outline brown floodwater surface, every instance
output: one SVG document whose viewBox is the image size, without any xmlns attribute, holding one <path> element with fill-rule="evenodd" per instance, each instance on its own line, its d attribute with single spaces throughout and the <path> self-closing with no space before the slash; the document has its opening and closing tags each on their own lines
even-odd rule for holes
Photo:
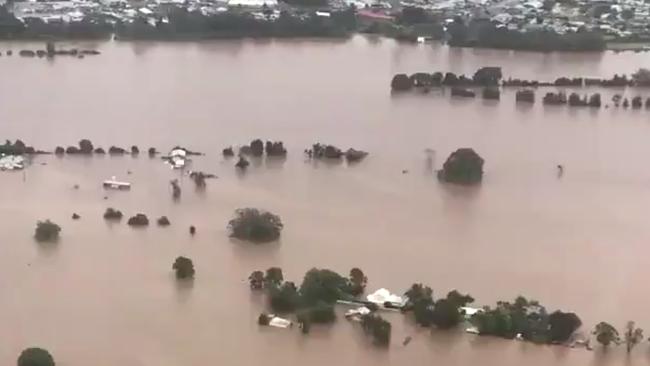
<svg viewBox="0 0 650 366">
<path fill-rule="evenodd" d="M 414 282 L 428 283 L 439 296 L 454 288 L 473 294 L 479 305 L 523 295 L 541 301 L 547 308 L 578 312 L 588 332 L 601 319 L 622 328 L 629 319 L 650 330 L 650 300 L 643 283 L 650 277 L 648 208 L 650 204 L 650 112 L 610 108 L 598 110 L 515 106 L 514 89 L 505 91 L 499 104 L 475 100 L 452 100 L 438 91 L 390 97 L 389 83 L 394 72 L 451 71 L 470 74 L 481 65 L 501 65 L 507 77 L 553 79 L 562 75 L 611 76 L 615 73 L 630 73 L 650 61 L 646 54 L 543 54 L 485 50 L 452 50 L 437 45 L 401 46 L 391 41 L 356 37 L 349 41 L 246 41 L 203 43 L 98 43 L 98 57 L 43 59 L 0 57 L 0 138 L 20 138 L 39 148 L 50 149 L 89 137 L 98 146 L 154 146 L 163 152 L 177 144 L 208 154 L 194 159 L 193 167 L 220 176 L 199 193 L 187 177 L 182 178 L 182 200 L 172 202 L 169 181 L 180 176 L 158 159 L 123 157 L 37 157 L 24 173 L 0 173 L 0 365 L 12 365 L 22 349 L 34 345 L 48 348 L 62 366 L 133 366 L 274 365 L 484 365 L 488 366 L 648 364 L 647 342 L 626 358 L 622 348 L 602 353 L 418 329 L 400 314 L 387 314 L 394 327 L 390 350 L 374 349 L 356 326 L 341 319 L 332 327 L 318 327 L 306 338 L 296 330 L 260 329 L 255 322 L 265 303 L 248 289 L 246 277 L 254 270 L 280 265 L 288 278 L 298 282 L 310 267 L 326 267 L 346 274 L 353 265 L 362 268 L 370 278 L 369 290 L 384 286 L 400 294 Z M 235 208 L 248 206 L 268 209 L 281 216 L 286 226 L 279 243 L 258 246 L 230 241 L 225 227 Z M 472 147 L 486 159 L 484 183 L 478 188 L 443 186 L 432 176 L 450 152 L 460 147 Z M 290 153 L 286 161 L 254 161 L 247 173 L 240 176 L 220 153 L 225 146 L 243 144 L 256 137 L 283 140 Z M 368 150 L 368 159 L 354 166 L 307 162 L 301 151 L 315 141 Z M 102 212 L 111 205 L 130 215 L 143 211 L 151 218 L 167 215 L 173 225 L 139 230 L 103 221 Z M 32 238 L 35 222 L 48 217 L 64 227 L 57 245 L 37 245 Z M 197 273 L 193 284 L 178 284 L 170 269 L 178 254 L 193 258 Z M 130 192 L 104 192 L 99 182 L 114 175 L 134 183 Z M 43 46 L 0 42 L 0 49 Z M 564 177 L 557 179 L 556 164 L 565 165 Z M 425 152 L 427 147 L 437 152 L 429 164 Z M 405 336 L 414 336 L 408 347 L 400 345 Z M 198 228 L 195 238 L 188 235 L 190 224 Z M 69 218 L 75 211 L 82 216 L 77 222 Z"/>
</svg>

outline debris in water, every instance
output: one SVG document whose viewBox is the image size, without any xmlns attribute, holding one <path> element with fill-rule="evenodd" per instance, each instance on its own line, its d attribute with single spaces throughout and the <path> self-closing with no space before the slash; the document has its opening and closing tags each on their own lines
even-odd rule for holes
<svg viewBox="0 0 650 366">
<path fill-rule="evenodd" d="M 25 165 L 23 157 L 19 155 L 8 155 L 0 154 L 0 171 L 11 170 L 20 170 L 24 169 Z"/>
<path fill-rule="evenodd" d="M 243 170 L 247 168 L 250 164 L 247 159 L 240 155 L 239 160 L 235 165 L 238 168 Z"/>
<path fill-rule="evenodd" d="M 411 342 L 412 338 L 411 336 L 407 336 L 407 338 L 406 336 L 403 342 L 403 346 L 405 346 L 409 344 Z"/>
<path fill-rule="evenodd" d="M 174 199 L 176 199 L 180 198 L 181 193 L 181 189 L 179 183 L 177 179 L 175 179 L 169 182 L 172 188 L 172 195 Z"/>
<path fill-rule="evenodd" d="M 117 181 L 115 176 L 108 180 L 105 180 L 103 183 L 104 188 L 122 190 L 129 190 L 131 187 L 131 183 L 121 181 Z"/>
</svg>

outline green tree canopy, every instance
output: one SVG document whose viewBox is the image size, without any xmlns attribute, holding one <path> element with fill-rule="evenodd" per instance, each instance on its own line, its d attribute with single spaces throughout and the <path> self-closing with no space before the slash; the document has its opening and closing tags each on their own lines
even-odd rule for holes
<svg viewBox="0 0 650 366">
<path fill-rule="evenodd" d="M 269 298 L 271 308 L 275 311 L 284 313 L 295 311 L 301 304 L 301 297 L 294 283 L 288 280 L 278 287 L 272 287 L 268 288 L 270 297 Z"/>
<path fill-rule="evenodd" d="M 172 267 L 175 272 L 177 279 L 188 279 L 194 277 L 195 271 L 192 260 L 188 258 L 183 256 L 178 256 L 172 266 Z"/>
<path fill-rule="evenodd" d="M 17 366 L 55 366 L 55 362 L 51 354 L 47 350 L 40 348 L 26 348 L 20 355 L 17 361 Z"/>
<path fill-rule="evenodd" d="M 320 302 L 332 304 L 338 300 L 349 296 L 349 292 L 348 281 L 337 273 L 327 269 L 321 269 L 313 268 L 306 273 L 300 288 L 300 292 L 306 305 L 314 305 Z"/>
<path fill-rule="evenodd" d="M 276 240 L 280 237 L 280 233 L 283 227 L 280 217 L 269 212 L 259 210 L 255 208 L 244 208 L 235 211 L 235 217 L 229 222 L 228 226 L 231 231 L 231 236 L 238 239 L 250 241 L 257 243 L 262 243 Z"/>
<path fill-rule="evenodd" d="M 593 332 L 594 335 L 596 335 L 596 340 L 600 343 L 605 347 L 606 347 L 613 343 L 617 345 L 620 341 L 619 334 L 615 327 L 614 327 L 608 323 L 604 322 L 599 322 L 596 326 Z"/>
<path fill-rule="evenodd" d="M 357 296 L 363 293 L 366 287 L 368 279 L 361 269 L 354 267 L 356 268 L 352 268 L 349 274 L 349 281 L 350 291 L 349 291 L 352 295 Z"/>
<path fill-rule="evenodd" d="M 266 271 L 264 278 L 264 284 L 267 288 L 276 287 L 280 286 L 284 280 L 282 269 L 278 267 L 269 267 Z"/>
<path fill-rule="evenodd" d="M 582 323 L 579 317 L 574 313 L 566 313 L 558 310 L 550 314 L 549 319 L 549 341 L 555 343 L 562 343 L 567 342 L 573 333 L 580 327 Z"/>
</svg>

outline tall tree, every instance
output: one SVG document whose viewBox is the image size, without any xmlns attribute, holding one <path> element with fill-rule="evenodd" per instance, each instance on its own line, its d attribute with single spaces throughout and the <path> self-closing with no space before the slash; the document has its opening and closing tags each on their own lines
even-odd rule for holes
<svg viewBox="0 0 650 366">
<path fill-rule="evenodd" d="M 643 330 L 640 328 L 636 328 L 634 321 L 628 321 L 626 325 L 624 336 L 624 341 L 626 345 L 626 349 L 628 354 L 630 353 L 633 347 L 643 340 Z"/>
</svg>

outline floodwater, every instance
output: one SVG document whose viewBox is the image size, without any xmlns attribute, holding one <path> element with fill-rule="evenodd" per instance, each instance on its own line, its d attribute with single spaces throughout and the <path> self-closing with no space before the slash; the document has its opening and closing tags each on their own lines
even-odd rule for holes
<svg viewBox="0 0 650 366">
<path fill-rule="evenodd" d="M 607 352 L 539 346 L 511 341 L 418 329 L 398 314 L 387 315 L 393 324 L 393 341 L 389 351 L 374 349 L 356 327 L 341 318 L 334 326 L 317 328 L 306 338 L 296 330 L 259 329 L 255 320 L 264 307 L 263 299 L 249 291 L 246 279 L 251 271 L 279 265 L 297 283 L 310 267 L 327 267 L 345 274 L 353 266 L 361 267 L 370 278 L 369 289 L 386 287 L 401 293 L 413 282 L 427 282 L 439 296 L 454 288 L 473 294 L 479 305 L 522 295 L 539 300 L 549 308 L 576 311 L 584 321 L 586 333 L 601 319 L 622 327 L 628 319 L 650 328 L 649 298 L 644 283 L 648 276 L 650 184 L 649 112 L 609 108 L 600 110 L 514 106 L 514 90 L 503 93 L 501 103 L 452 99 L 438 92 L 391 97 L 388 86 L 395 72 L 450 71 L 469 73 L 484 65 L 502 65 L 506 76 L 549 79 L 562 75 L 610 76 L 617 72 L 630 73 L 648 63 L 645 54 L 542 54 L 484 50 L 454 50 L 434 45 L 398 45 L 391 41 L 358 37 L 346 42 L 315 41 L 182 43 L 100 43 L 101 57 L 44 59 L 0 58 L 0 137 L 24 140 L 44 150 L 90 138 L 96 145 L 153 146 L 165 151 L 177 143 L 208 154 L 194 159 L 193 167 L 220 176 L 199 193 L 185 176 L 181 201 L 172 201 L 168 181 L 180 176 L 157 159 L 124 157 L 70 157 L 38 156 L 24 173 L 0 173 L 0 364 L 11 366 L 22 348 L 39 345 L 51 350 L 60 366 L 112 366 L 285 365 L 372 365 L 423 364 L 509 366 L 522 365 L 648 364 L 648 343 L 641 344 L 628 359 L 621 348 Z M 263 246 L 234 242 L 227 237 L 226 225 L 236 207 L 266 207 L 281 216 L 286 226 L 280 242 Z M 473 147 L 486 159 L 484 183 L 478 188 L 460 188 L 441 184 L 432 176 L 450 152 L 460 147 Z M 219 153 L 224 146 L 243 144 L 256 137 L 282 140 L 290 151 L 286 161 L 257 161 L 241 176 Z M 310 163 L 301 152 L 315 141 L 368 150 L 370 156 L 358 165 Z M 173 225 L 139 230 L 103 221 L 102 212 L 111 205 L 130 215 L 143 211 L 152 219 L 167 215 Z M 58 245 L 38 245 L 31 239 L 36 220 L 50 218 L 64 227 Z M 177 255 L 191 256 L 198 272 L 192 285 L 176 283 L 170 268 Z M 131 192 L 104 192 L 99 183 L 113 175 L 134 183 Z M 24 45 L 1 43 L 0 49 L 20 49 Z M 564 177 L 557 178 L 556 164 L 565 165 Z M 197 225 L 198 235 L 190 238 L 187 227 Z M 429 163 L 424 151 L 428 148 L 437 152 Z M 400 343 L 409 334 L 414 340 L 405 348 Z M 74 211 L 81 215 L 79 222 L 70 219 Z"/>
</svg>

